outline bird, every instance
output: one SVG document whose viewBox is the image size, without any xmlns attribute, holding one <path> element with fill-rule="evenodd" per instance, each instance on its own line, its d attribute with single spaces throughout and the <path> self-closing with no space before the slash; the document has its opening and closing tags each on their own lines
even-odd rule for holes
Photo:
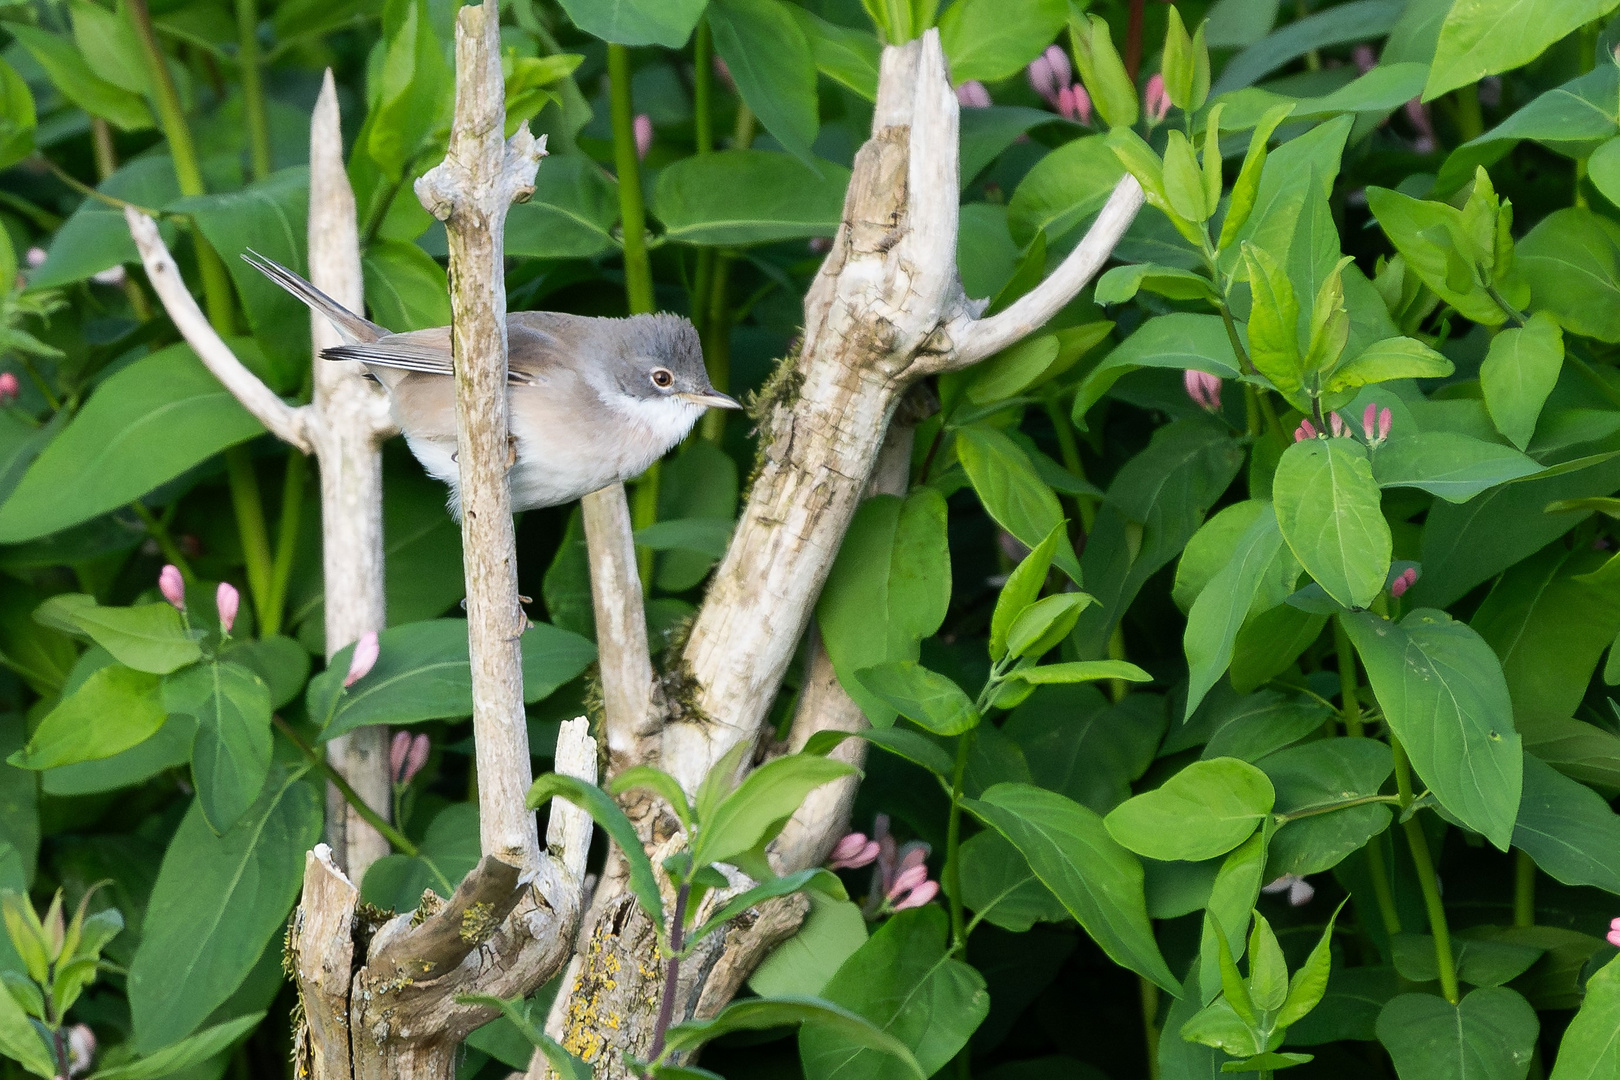
<svg viewBox="0 0 1620 1080">
<path fill-rule="evenodd" d="M 742 409 L 735 399 L 713 388 L 706 371 L 699 336 L 689 320 L 667 313 L 608 318 L 526 310 L 508 315 L 508 406 L 514 460 L 508 472 L 514 512 L 564 504 L 612 484 L 638 476 L 684 438 L 707 408 Z M 416 459 L 430 475 L 449 485 L 451 514 L 460 517 L 455 388 L 449 326 L 394 334 L 337 303 L 303 277 L 251 249 L 241 257 L 330 323 L 344 342 L 321 352 L 327 360 L 360 362 L 388 394 L 392 416 Z"/>
</svg>

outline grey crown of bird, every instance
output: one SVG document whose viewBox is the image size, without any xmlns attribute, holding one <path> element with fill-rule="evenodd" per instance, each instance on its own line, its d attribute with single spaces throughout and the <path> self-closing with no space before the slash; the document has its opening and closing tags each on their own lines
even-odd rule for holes
<svg viewBox="0 0 1620 1080">
<path fill-rule="evenodd" d="M 517 456 L 509 474 L 514 512 L 561 504 L 641 473 L 686 436 L 706 408 L 741 408 L 737 401 L 713 388 L 707 376 L 697 331 L 687 319 L 668 313 L 615 319 L 546 312 L 519 312 L 507 316 L 509 425 Z M 341 306 L 299 275 L 251 250 L 242 258 L 331 323 L 345 343 L 322 351 L 327 360 L 360 361 L 388 393 L 392 414 L 414 455 L 430 475 L 451 486 L 451 511 L 459 518 L 456 405 L 448 326 L 395 334 Z"/>
</svg>

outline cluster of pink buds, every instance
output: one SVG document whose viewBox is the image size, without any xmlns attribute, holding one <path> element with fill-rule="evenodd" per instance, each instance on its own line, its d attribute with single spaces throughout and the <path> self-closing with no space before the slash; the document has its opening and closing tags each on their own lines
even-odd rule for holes
<svg viewBox="0 0 1620 1080">
<path fill-rule="evenodd" d="M 428 735 L 418 734 L 413 738 L 408 732 L 400 731 L 393 736 L 390 748 L 390 774 L 395 785 L 402 787 L 410 783 L 426 763 L 431 747 Z"/>
<path fill-rule="evenodd" d="M 644 113 L 634 115 L 633 128 L 634 142 L 638 160 L 644 160 L 653 143 L 654 137 L 653 125 L 649 115 Z"/>
<path fill-rule="evenodd" d="M 1184 374 L 1184 385 L 1189 398 L 1202 409 L 1212 413 L 1219 413 L 1222 407 L 1220 395 L 1222 380 L 1214 375 L 1194 369 L 1187 369 Z"/>
<path fill-rule="evenodd" d="M 1618 948 L 1620 948 L 1620 917 L 1611 920 L 1610 928 L 1606 936 L 1608 942 Z"/>
<path fill-rule="evenodd" d="M 969 80 L 956 87 L 956 95 L 960 106 L 966 108 L 989 108 L 993 103 L 986 87 L 979 80 Z"/>
<path fill-rule="evenodd" d="M 1369 402 L 1364 411 L 1362 419 L 1362 428 L 1365 439 L 1369 446 L 1379 446 L 1388 439 L 1392 426 L 1392 412 L 1387 406 L 1380 410 L 1375 402 Z"/>
<path fill-rule="evenodd" d="M 20 381 L 14 373 L 4 371 L 0 376 L 0 406 L 8 405 L 15 401 L 20 394 Z"/>
<path fill-rule="evenodd" d="M 1172 104 L 1167 92 L 1162 74 L 1156 72 L 1148 81 L 1145 88 L 1143 102 L 1144 110 L 1153 124 L 1161 123 L 1170 111 Z"/>
<path fill-rule="evenodd" d="M 929 846 L 919 840 L 898 845 L 890 833 L 888 816 L 880 814 L 876 818 L 873 839 L 857 833 L 845 837 L 834 851 L 830 868 L 863 866 L 875 862 L 872 887 L 864 909 L 868 919 L 899 911 L 924 906 L 939 894 L 939 883 L 929 879 L 926 863 Z M 846 861 L 839 863 L 841 853 Z"/>
<path fill-rule="evenodd" d="M 1318 437 L 1318 432 L 1314 424 L 1308 418 L 1302 420 L 1294 432 L 1294 442 L 1298 442 Z"/>
<path fill-rule="evenodd" d="M 1408 567 L 1391 582 L 1390 589 L 1391 596 L 1398 599 L 1404 595 L 1417 580 L 1416 568 Z"/>
<path fill-rule="evenodd" d="M 1054 43 L 1028 65 L 1027 75 L 1032 88 L 1055 110 L 1065 118 L 1089 125 L 1092 119 L 1092 102 L 1084 87 L 1074 82 L 1069 58 L 1062 48 Z"/>
<path fill-rule="evenodd" d="M 165 600 L 178 610 L 184 612 L 186 608 L 186 591 L 184 579 L 179 568 L 172 564 L 166 564 L 160 572 L 158 581 L 160 591 Z"/>
<path fill-rule="evenodd" d="M 853 832 L 844 836 L 831 852 L 826 868 L 830 870 L 861 868 L 872 863 L 878 858 L 880 846 L 877 841 L 869 839 L 864 833 Z"/>
<path fill-rule="evenodd" d="M 225 636 L 230 634 L 239 610 L 240 596 L 239 591 L 227 582 L 221 582 L 216 592 L 216 604 L 220 625 Z"/>
<path fill-rule="evenodd" d="M 366 633 L 355 643 L 349 669 L 344 681 L 344 688 L 349 687 L 369 673 L 378 659 L 380 648 L 378 636 L 374 630 Z"/>
<path fill-rule="evenodd" d="M 1262 887 L 1261 892 L 1268 894 L 1286 893 L 1290 906 L 1299 907 L 1306 905 L 1314 898 L 1315 888 L 1301 875 L 1287 874 Z"/>
</svg>

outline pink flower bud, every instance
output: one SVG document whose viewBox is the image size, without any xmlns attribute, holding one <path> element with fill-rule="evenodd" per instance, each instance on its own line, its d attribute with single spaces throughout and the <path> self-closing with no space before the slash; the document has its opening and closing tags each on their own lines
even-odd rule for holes
<svg viewBox="0 0 1620 1080">
<path fill-rule="evenodd" d="M 968 108 L 987 108 L 993 104 L 987 89 L 982 82 L 975 80 L 968 80 L 956 88 L 956 95 L 961 106 Z"/>
<path fill-rule="evenodd" d="M 1184 385 L 1189 398 L 1201 408 L 1213 413 L 1221 410 L 1220 390 L 1222 381 L 1214 375 L 1194 369 L 1188 369 L 1184 374 Z"/>
<path fill-rule="evenodd" d="M 412 739 L 408 732 L 401 730 L 394 735 L 390 743 L 390 774 L 396 784 L 401 782 L 407 758 L 411 747 Z"/>
<path fill-rule="evenodd" d="M 932 900 L 939 893 L 939 883 L 928 879 L 911 891 L 906 897 L 897 901 L 893 906 L 894 911 L 905 910 L 922 906 Z"/>
<path fill-rule="evenodd" d="M 1162 74 L 1156 72 L 1149 80 L 1145 88 L 1144 101 L 1145 110 L 1154 124 L 1164 120 L 1171 108 L 1171 102 L 1166 91 Z"/>
<path fill-rule="evenodd" d="M 638 160 L 644 160 L 653 142 L 654 134 L 653 127 L 649 114 L 642 113 L 635 116 L 633 122 L 633 134 Z"/>
<path fill-rule="evenodd" d="M 1075 84 L 1069 88 L 1074 102 L 1074 115 L 1071 119 L 1077 119 L 1080 123 L 1090 126 L 1092 122 L 1093 109 L 1092 102 L 1085 88 L 1079 84 Z"/>
<path fill-rule="evenodd" d="M 1618 948 L 1620 948 L 1620 918 L 1616 918 L 1611 921 L 1610 928 L 1606 936 L 1608 942 Z"/>
<path fill-rule="evenodd" d="M 736 92 L 736 84 L 725 61 L 718 55 L 714 55 L 712 59 L 713 69 L 716 75 L 732 92 Z"/>
<path fill-rule="evenodd" d="M 1337 412 L 1329 413 L 1329 423 L 1332 436 L 1337 438 L 1344 437 L 1346 430 L 1345 424 L 1341 416 Z"/>
<path fill-rule="evenodd" d="M 47 253 L 44 249 L 37 246 L 32 246 L 27 251 L 25 257 L 25 261 L 30 268 L 37 268 L 45 263 L 48 257 Z"/>
<path fill-rule="evenodd" d="M 903 873 L 909 870 L 923 866 L 929 853 L 929 846 L 920 842 L 911 842 L 901 849 L 897 866 L 897 873 Z"/>
<path fill-rule="evenodd" d="M 164 598 L 179 611 L 186 611 L 185 583 L 180 571 L 174 564 L 166 564 L 162 569 L 159 576 L 159 589 Z"/>
<path fill-rule="evenodd" d="M 851 832 L 842 837 L 830 854 L 830 858 L 834 860 L 841 860 L 851 858 L 863 850 L 870 840 L 864 833 L 856 832 Z"/>
<path fill-rule="evenodd" d="M 1369 402 L 1364 411 L 1362 419 L 1362 430 L 1367 442 L 1372 443 L 1377 442 L 1377 419 L 1378 407 L 1375 402 Z"/>
<path fill-rule="evenodd" d="M 0 376 L 0 405 L 7 405 L 16 400 L 20 393 L 20 383 L 17 376 L 10 372 L 2 372 Z"/>
<path fill-rule="evenodd" d="M 920 865 L 916 865 L 903 870 L 896 878 L 887 893 L 889 899 L 896 900 L 903 894 L 917 888 L 927 880 L 927 867 Z"/>
<path fill-rule="evenodd" d="M 1057 76 L 1048 62 L 1046 55 L 1042 54 L 1029 63 L 1026 70 L 1027 77 L 1032 88 L 1036 93 L 1056 108 L 1060 89 Z"/>
<path fill-rule="evenodd" d="M 380 647 L 377 632 L 368 632 L 355 643 L 350 666 L 343 685 L 349 687 L 369 673 L 379 656 Z"/>
<path fill-rule="evenodd" d="M 880 852 L 880 844 L 860 833 L 852 833 L 845 836 L 835 848 L 827 865 L 827 869 L 855 869 L 869 865 L 878 859 Z"/>
<path fill-rule="evenodd" d="M 1390 409 L 1386 407 L 1380 411 L 1378 425 L 1378 441 L 1382 442 L 1388 438 L 1391 433 L 1392 427 L 1392 414 Z"/>
<path fill-rule="evenodd" d="M 1304 418 L 1296 429 L 1294 436 L 1295 442 L 1300 442 L 1308 439 L 1317 437 L 1318 433 L 1311 421 Z"/>
<path fill-rule="evenodd" d="M 417 734 L 411 743 L 403 765 L 403 770 L 398 781 L 402 784 L 409 784 L 425 765 L 431 750 L 431 742 L 426 734 Z"/>
<path fill-rule="evenodd" d="M 1409 566 L 1391 583 L 1390 592 L 1394 598 L 1400 598 L 1415 582 L 1417 578 L 1416 570 Z"/>
<path fill-rule="evenodd" d="M 216 592 L 216 604 L 221 628 L 227 635 L 231 632 L 239 610 L 240 598 L 239 591 L 227 582 L 221 582 Z"/>
<path fill-rule="evenodd" d="M 1053 77 L 1055 86 L 1059 88 L 1069 85 L 1073 82 L 1072 70 L 1068 55 L 1060 46 L 1054 43 L 1048 46 L 1042 56 Z"/>
</svg>

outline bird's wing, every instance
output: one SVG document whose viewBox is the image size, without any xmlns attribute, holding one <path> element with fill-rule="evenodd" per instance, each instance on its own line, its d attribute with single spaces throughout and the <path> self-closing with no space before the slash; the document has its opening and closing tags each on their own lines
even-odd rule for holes
<svg viewBox="0 0 1620 1080">
<path fill-rule="evenodd" d="M 327 359 L 360 361 L 369 365 L 430 375 L 451 376 L 453 371 L 448 328 L 441 327 L 386 336 L 374 342 L 346 344 L 324 350 L 322 356 Z M 533 385 L 544 381 L 546 369 L 560 361 L 564 354 L 557 336 L 524 317 L 541 313 L 520 313 L 509 320 L 509 383 Z"/>
</svg>

